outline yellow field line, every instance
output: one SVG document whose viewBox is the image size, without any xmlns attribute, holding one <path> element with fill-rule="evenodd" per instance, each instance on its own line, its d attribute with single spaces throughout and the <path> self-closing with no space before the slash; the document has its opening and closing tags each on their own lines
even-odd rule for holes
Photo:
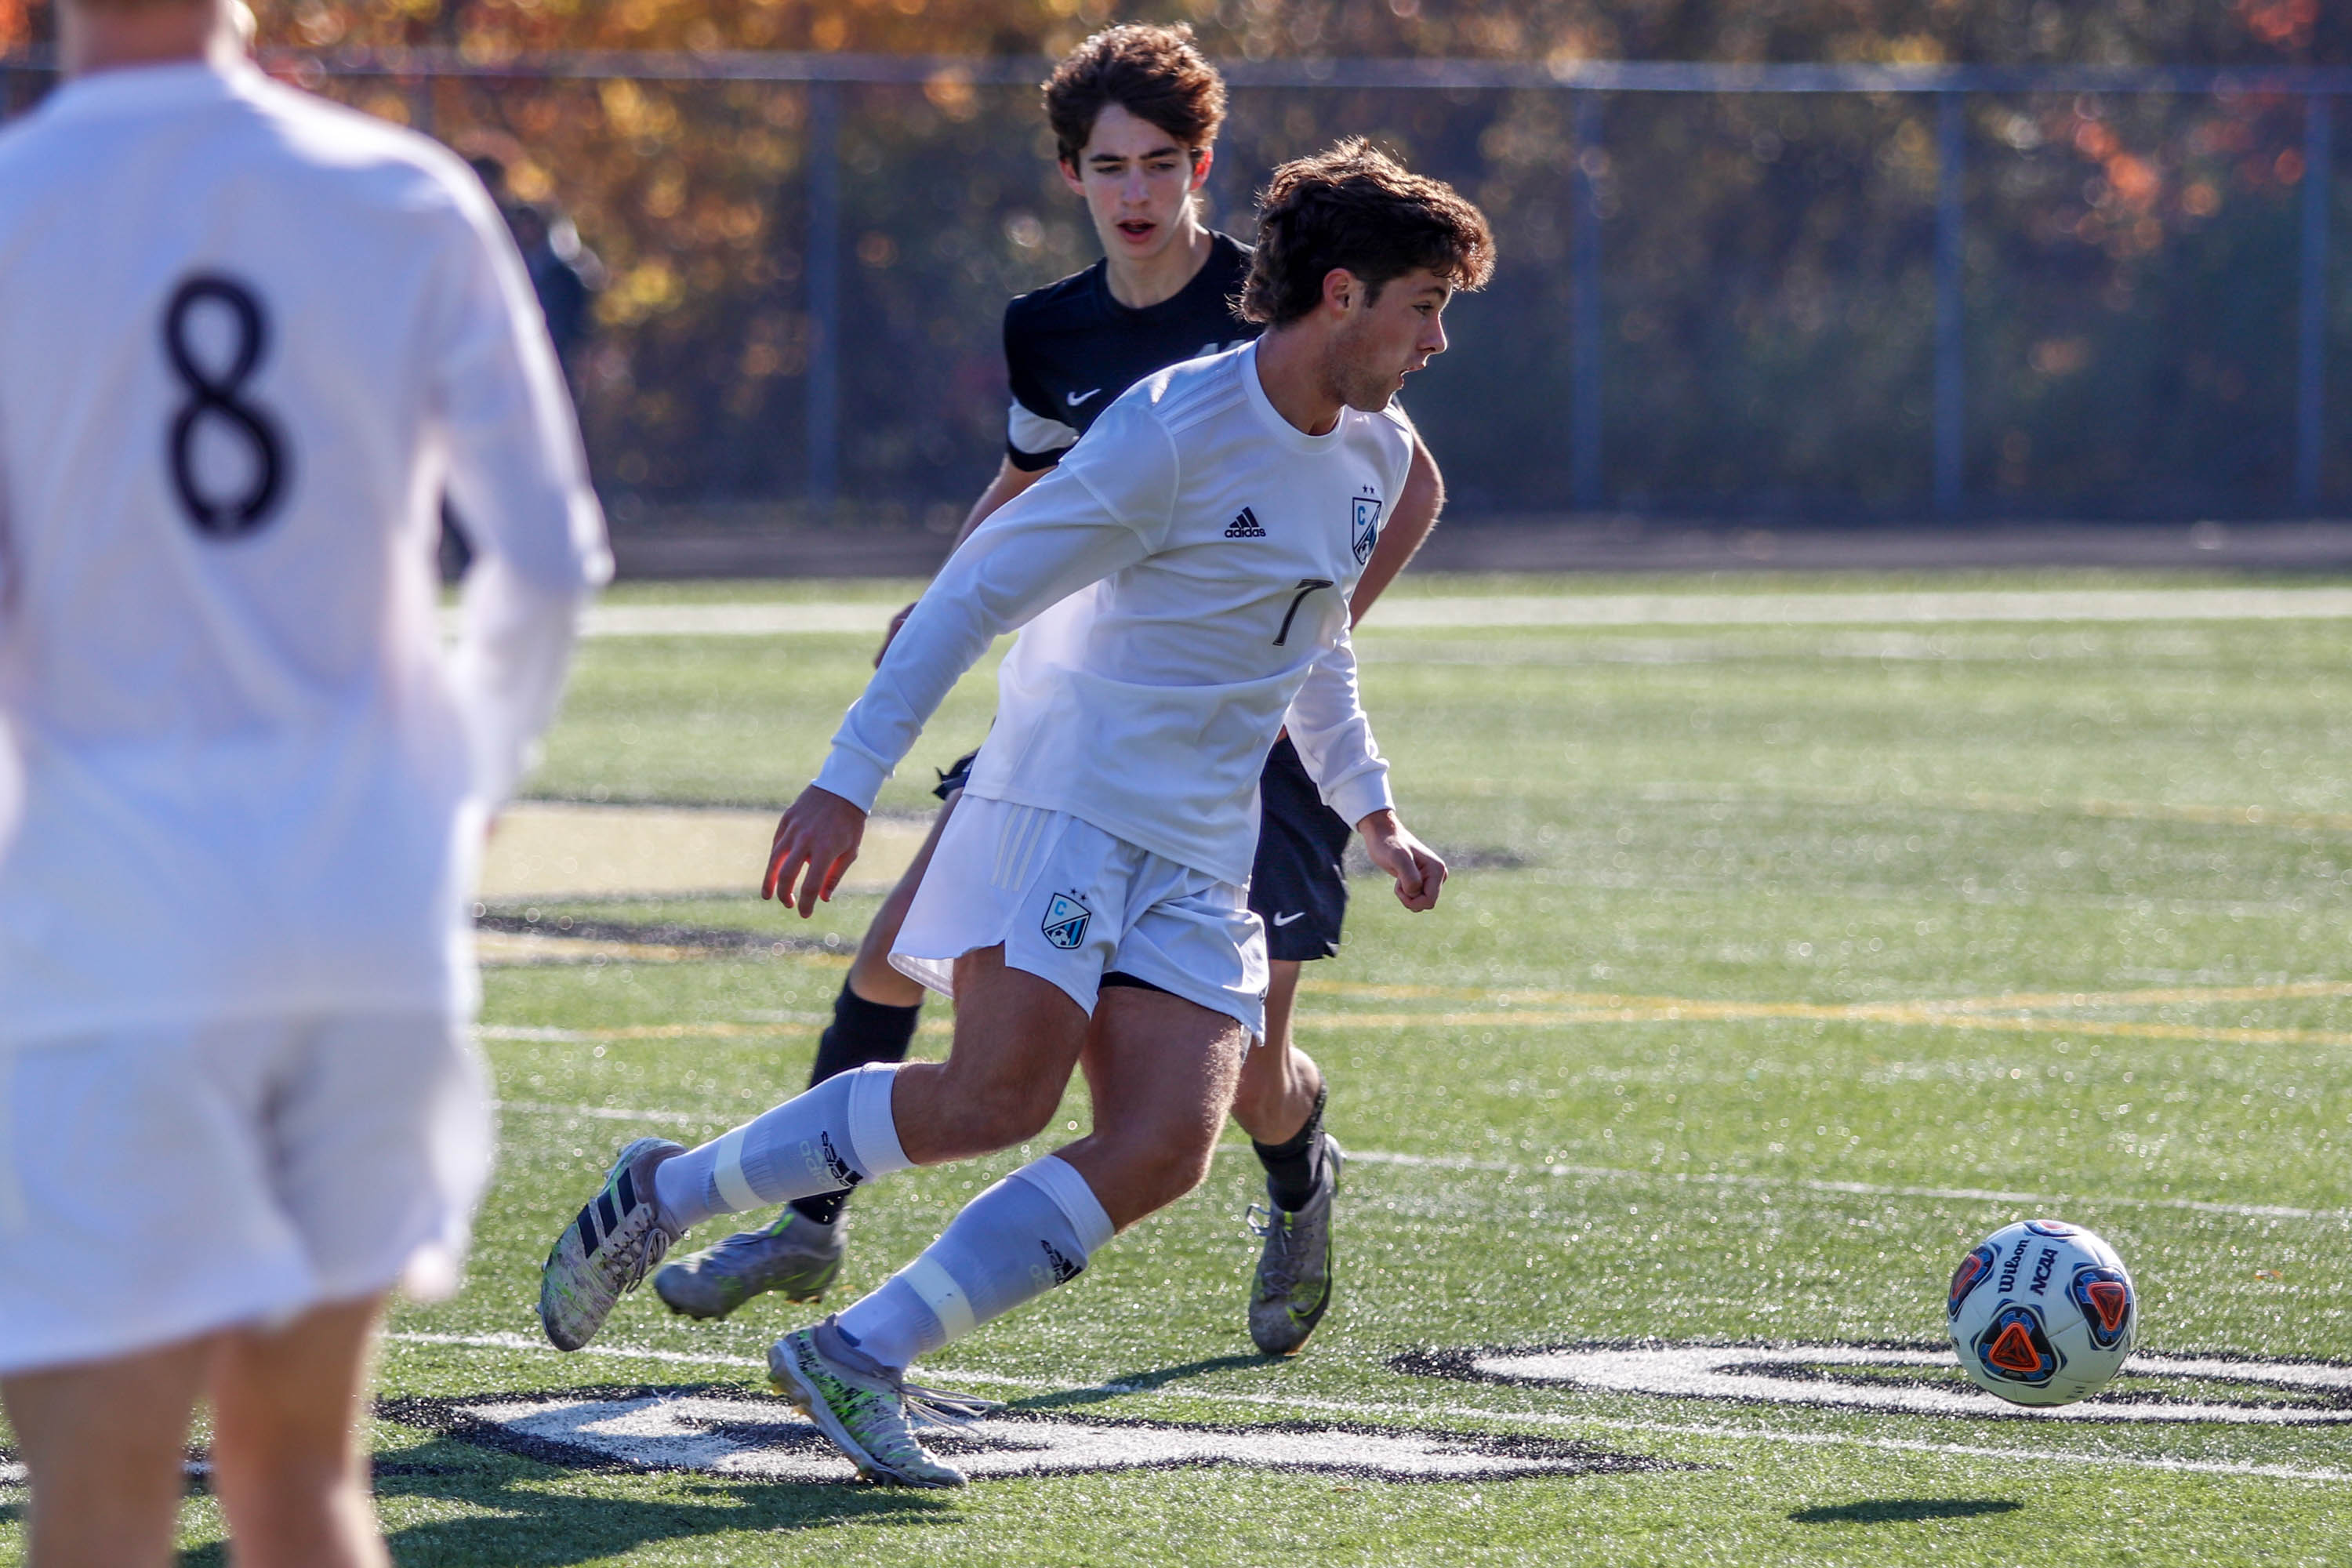
<svg viewBox="0 0 2352 1568">
<path fill-rule="evenodd" d="M 1300 981 L 1300 993 L 1345 999 L 1381 1000 L 1450 999 L 1509 1005 L 1519 1002 L 1608 1010 L 1666 1008 L 1695 1016 L 1694 1010 L 1720 1007 L 1791 1009 L 1773 1016 L 1837 1017 L 1862 1016 L 1874 1007 L 1945 1014 L 1963 1014 L 2012 1009 L 2106 1008 L 2320 998 L 2352 997 L 2352 982 L 2309 982 L 2242 987 L 2174 987 L 2126 992 L 2011 993 L 1979 997 L 1918 999 L 1891 1004 L 1817 1005 L 1723 1002 L 1619 994 L 1467 986 L 1398 985 L 1308 979 Z"/>
<path fill-rule="evenodd" d="M 601 957 L 614 963 L 632 962 L 653 963 L 685 963 L 753 956 L 759 950 L 730 949 L 718 950 L 698 946 L 617 942 L 565 936 L 480 931 L 476 934 L 478 960 L 487 967 L 551 963 L 577 964 Z M 849 952 L 796 951 L 786 956 L 826 967 L 846 968 L 853 960 Z"/>
<path fill-rule="evenodd" d="M 1883 1023 L 1899 1026 L 2231 1043 L 2352 1047 L 2352 1033 L 2289 1029 L 2270 1029 L 2054 1017 L 2009 1016 L 1886 1006 L 1848 1008 L 1790 1004 L 1707 1004 L 1675 1006 L 1607 1008 L 1552 1012 L 1521 1011 L 1478 1013 L 1301 1013 L 1293 1024 L 1302 1031 L 1427 1026 L 1444 1028 L 1532 1028 L 1615 1024 L 1750 1021 L 1777 1018 L 1810 1018 L 1829 1021 Z"/>
<path fill-rule="evenodd" d="M 1800 1004 L 1691 1003 L 1675 1005 L 1549 1011 L 1362 1013 L 1301 1013 L 1293 1026 L 1310 1031 L 1425 1027 L 1446 1029 L 1539 1028 L 1632 1024 L 1751 1021 L 1789 1018 L 2006 1033 L 2196 1041 L 2253 1045 L 2352 1047 L 2352 1033 L 2161 1023 L 1958 1013 L 1891 1005 L 1846 1007 Z M 805 1035 L 823 1022 L 813 1016 L 804 1021 L 752 1024 L 720 1022 L 619 1026 L 563 1030 L 564 1039 L 598 1042 L 677 1040 L 687 1038 L 782 1038 Z M 935 1037 L 951 1034 L 951 1021 L 931 1017 L 921 1024 L 918 1033 Z"/>
<path fill-rule="evenodd" d="M 2267 826 L 2305 831 L 2352 832 L 2352 814 L 2280 812 L 2260 805 L 2221 806 L 2107 800 L 2095 797 L 2067 802 L 2042 802 L 2037 797 L 1972 792 L 1958 797 L 1906 796 L 1906 804 L 1930 805 L 1956 800 L 1969 808 L 2032 815 L 2055 811 L 2124 820 L 2175 821 L 2208 825 Z"/>
<path fill-rule="evenodd" d="M 2254 805 L 2241 806 L 2117 800 L 2097 797 L 2062 799 L 1981 791 L 1960 794 L 1921 793 L 1891 799 L 1880 793 L 1857 790 L 1793 790 L 1769 795 L 1727 795 L 1700 784 L 1683 789 L 1654 789 L 1643 792 L 1642 799 L 1654 805 L 1718 804 L 1754 806 L 1791 803 L 1819 806 L 1895 806 L 1931 810 L 1968 810 L 2026 816 L 2071 815 L 2125 820 L 2162 821 L 2352 833 L 2352 814 L 2296 811 Z"/>
</svg>

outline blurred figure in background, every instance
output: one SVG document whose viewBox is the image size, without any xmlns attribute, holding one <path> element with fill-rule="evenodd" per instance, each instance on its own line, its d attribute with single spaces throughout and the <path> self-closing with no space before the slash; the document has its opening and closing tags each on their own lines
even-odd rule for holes
<svg viewBox="0 0 2352 1568">
<path fill-rule="evenodd" d="M 569 380 L 574 371 L 578 353 L 590 332 L 594 295 L 604 285 L 601 261 L 582 244 L 575 226 L 551 205 L 515 202 L 505 205 L 504 213 L 523 260 L 560 361 Z"/>
</svg>

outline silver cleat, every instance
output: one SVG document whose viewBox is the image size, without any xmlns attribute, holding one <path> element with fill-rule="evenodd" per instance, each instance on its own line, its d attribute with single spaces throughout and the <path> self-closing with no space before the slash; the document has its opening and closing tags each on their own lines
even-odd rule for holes
<svg viewBox="0 0 2352 1568">
<path fill-rule="evenodd" d="M 655 1291 L 674 1312 L 701 1320 L 723 1319 L 757 1295 L 777 1291 L 792 1301 L 819 1301 L 839 1274 L 845 1254 L 845 1222 L 823 1226 L 787 1205 L 771 1226 L 733 1234 L 708 1248 L 663 1267 L 653 1279 Z"/>
<path fill-rule="evenodd" d="M 1329 1307 L 1333 1291 L 1331 1211 L 1344 1163 L 1344 1153 L 1338 1141 L 1324 1134 L 1321 1179 L 1314 1195 L 1298 1210 L 1253 1205 L 1250 1211 L 1251 1229 L 1265 1238 L 1248 1314 L 1251 1337 L 1259 1350 L 1267 1354 L 1291 1356 L 1301 1351 Z"/>
</svg>

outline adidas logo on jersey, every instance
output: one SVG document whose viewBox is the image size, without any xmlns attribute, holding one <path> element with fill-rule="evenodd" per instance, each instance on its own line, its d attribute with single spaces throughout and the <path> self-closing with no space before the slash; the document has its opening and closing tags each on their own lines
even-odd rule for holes
<svg viewBox="0 0 2352 1568">
<path fill-rule="evenodd" d="M 1246 507 L 1232 521 L 1223 536 L 1229 539 L 1265 538 L 1267 532 L 1255 517 L 1253 510 Z"/>
</svg>

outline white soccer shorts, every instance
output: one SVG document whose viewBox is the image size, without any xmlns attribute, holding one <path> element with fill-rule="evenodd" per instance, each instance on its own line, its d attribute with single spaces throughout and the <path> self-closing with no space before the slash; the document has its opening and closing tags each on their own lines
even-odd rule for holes
<svg viewBox="0 0 2352 1568">
<path fill-rule="evenodd" d="M 1059 987 L 1091 1016 L 1105 973 L 1120 973 L 1241 1022 L 1255 1042 L 1262 1038 L 1268 972 L 1264 927 L 1248 907 L 1246 889 L 1136 847 L 1066 813 L 966 795 L 955 805 L 889 955 L 894 966 L 933 990 L 952 996 L 952 963 L 965 953 L 1003 942 L 1008 966 L 1038 975 Z"/>
<path fill-rule="evenodd" d="M 281 1323 L 317 1305 L 366 1297 L 402 1281 L 424 1296 L 454 1289 L 495 1142 L 486 1069 L 465 1027 L 438 1014 L 169 1024 L 0 1047 L 0 1375 L 112 1358 L 232 1326 Z"/>
</svg>

